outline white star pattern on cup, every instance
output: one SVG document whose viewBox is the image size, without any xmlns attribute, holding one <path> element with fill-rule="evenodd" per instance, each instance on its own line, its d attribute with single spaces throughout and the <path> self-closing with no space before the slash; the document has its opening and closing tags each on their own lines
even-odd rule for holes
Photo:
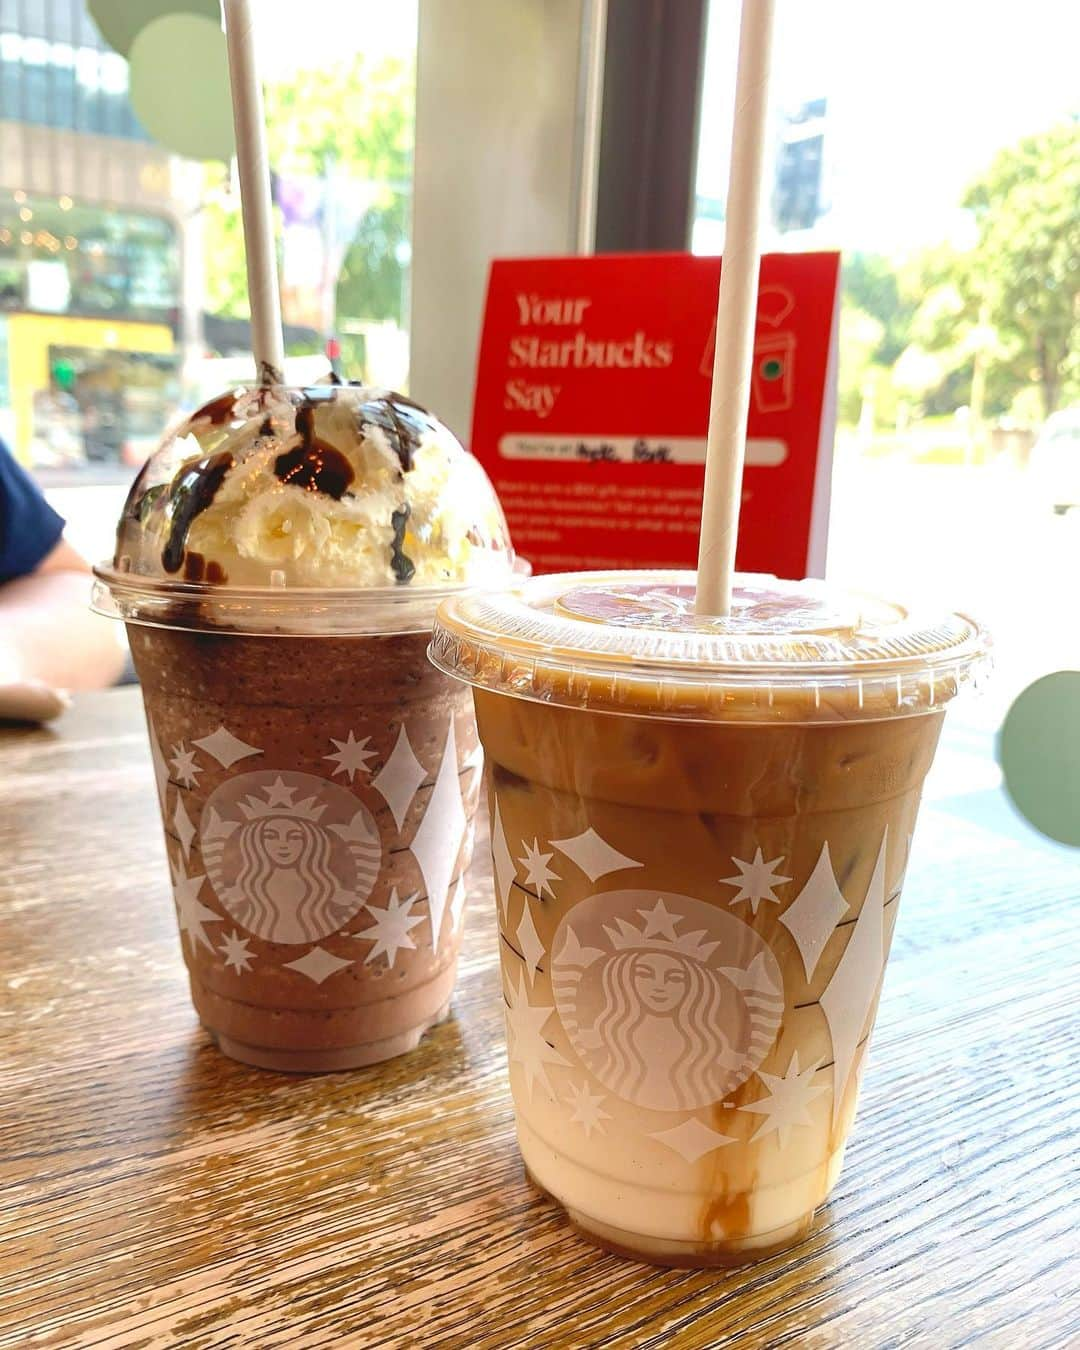
<svg viewBox="0 0 1080 1350">
<path fill-rule="evenodd" d="M 516 930 L 516 935 L 528 974 L 530 985 L 533 981 L 538 964 L 545 953 L 545 946 L 537 932 L 529 904 L 529 898 L 526 896 L 522 918 Z"/>
<path fill-rule="evenodd" d="M 337 957 L 319 946 L 314 946 L 302 957 L 285 964 L 284 968 L 295 970 L 317 984 L 321 984 L 332 975 L 354 963 Z"/>
<path fill-rule="evenodd" d="M 827 841 L 823 846 L 812 874 L 796 898 L 779 917 L 779 922 L 787 928 L 795 941 L 801 955 L 807 979 L 811 978 L 825 946 L 849 907 L 835 880 Z"/>
<path fill-rule="evenodd" d="M 828 1023 L 833 1049 L 833 1120 L 838 1119 L 855 1064 L 860 1041 L 879 989 L 885 958 L 885 882 L 887 829 L 883 836 L 867 894 L 844 951 L 828 984 L 819 1001 Z"/>
<path fill-rule="evenodd" d="M 491 841 L 493 866 L 500 912 L 506 918 L 511 889 L 516 875 L 516 870 L 506 837 L 502 818 L 500 801 L 496 795 Z"/>
<path fill-rule="evenodd" d="M 751 1138 L 751 1143 L 775 1130 L 781 1148 L 786 1147 L 792 1128 L 796 1126 L 808 1126 L 812 1124 L 808 1109 L 810 1102 L 827 1090 L 827 1084 L 815 1084 L 811 1081 L 823 1062 L 821 1057 L 800 1073 L 798 1050 L 792 1053 L 786 1073 L 781 1076 L 758 1070 L 757 1076 L 768 1090 L 768 1094 L 755 1102 L 743 1104 L 739 1109 L 765 1117 Z"/>
<path fill-rule="evenodd" d="M 533 887 L 538 898 L 542 900 L 545 888 L 554 899 L 554 891 L 549 883 L 562 879 L 547 866 L 554 855 L 550 852 L 544 853 L 539 850 L 538 840 L 534 838 L 533 844 L 524 843 L 525 856 L 518 860 L 519 864 L 525 871 L 526 885 Z"/>
<path fill-rule="evenodd" d="M 261 750 L 244 742 L 232 734 L 222 725 L 209 736 L 195 740 L 193 744 L 207 753 L 226 769 L 241 759 L 262 754 Z"/>
<path fill-rule="evenodd" d="M 160 805 L 163 815 L 166 808 L 166 796 L 169 779 L 168 765 L 162 752 L 152 723 L 149 723 L 149 736 L 153 769 Z"/>
<path fill-rule="evenodd" d="M 583 1083 L 579 1086 L 572 1083 L 567 1084 L 569 1096 L 565 1099 L 571 1106 L 570 1120 L 581 1125 L 587 1138 L 595 1131 L 600 1134 L 606 1134 L 601 1122 L 612 1119 L 610 1114 L 602 1109 L 602 1103 L 606 1100 L 603 1094 L 592 1094 L 587 1083 Z"/>
<path fill-rule="evenodd" d="M 427 892 L 430 920 L 432 949 L 437 948 L 450 886 L 461 852 L 468 824 L 461 795 L 454 724 L 451 718 L 443 754 L 432 792 L 410 847 L 422 874 Z"/>
<path fill-rule="evenodd" d="M 178 861 L 173 873 L 173 891 L 181 933 L 187 934 L 192 950 L 200 943 L 213 952 L 213 945 L 205 930 L 205 925 L 210 922 L 223 923 L 221 916 L 202 904 L 197 898 L 206 878 L 203 874 L 187 876 L 182 859 Z"/>
<path fill-rule="evenodd" d="M 366 912 L 375 919 L 374 925 L 351 935 L 357 939 L 371 941 L 374 945 L 365 958 L 365 964 L 370 964 L 380 955 L 386 955 L 388 968 L 394 966 L 398 951 L 403 949 L 416 950 L 416 944 L 409 931 L 423 921 L 423 914 L 411 914 L 412 906 L 420 899 L 418 891 L 404 900 L 400 900 L 395 887 L 385 908 L 378 909 L 368 905 Z"/>
<path fill-rule="evenodd" d="M 639 909 L 638 913 L 645 921 L 643 936 L 647 938 L 657 935 L 662 935 L 674 942 L 678 936 L 675 930 L 676 925 L 680 920 L 680 916 L 671 914 L 667 909 L 662 898 L 658 898 L 656 903 L 651 910 Z"/>
<path fill-rule="evenodd" d="M 695 1117 L 691 1117 L 677 1126 L 667 1130 L 653 1133 L 649 1136 L 676 1152 L 689 1164 L 695 1163 L 705 1154 L 723 1146 L 736 1142 L 734 1138 L 726 1136 L 705 1125 Z"/>
<path fill-rule="evenodd" d="M 224 959 L 224 964 L 239 973 L 250 969 L 252 962 L 252 956 L 249 950 L 249 940 L 241 937 L 235 930 L 231 934 L 225 935 L 223 943 L 218 949 Z"/>
<path fill-rule="evenodd" d="M 410 806 L 425 776 L 425 771 L 413 752 L 405 727 L 401 726 L 393 751 L 381 770 L 372 781 L 374 786 L 387 802 L 399 831 L 401 830 Z"/>
<path fill-rule="evenodd" d="M 173 814 L 172 822 L 183 849 L 185 859 L 189 859 L 191 844 L 196 832 L 195 828 L 188 815 L 183 803 L 183 797 L 177 793 L 176 804 Z"/>
<path fill-rule="evenodd" d="M 783 857 L 778 857 L 766 862 L 759 846 L 751 863 L 735 858 L 731 860 L 741 875 L 722 879 L 722 884 L 737 887 L 739 892 L 729 901 L 730 906 L 746 900 L 750 902 L 752 914 L 756 915 L 759 902 L 766 901 L 779 904 L 779 899 L 774 892 L 774 888 L 790 881 L 790 877 L 779 875 L 773 870 L 784 863 Z"/>
<path fill-rule="evenodd" d="M 459 879 L 449 901 L 449 905 L 451 916 L 452 931 L 457 929 L 462 924 L 467 895 L 464 873 Z"/>
<path fill-rule="evenodd" d="M 296 788 L 285 783 L 279 774 L 272 784 L 264 789 L 268 806 L 288 808 L 294 806 L 293 799 L 296 792 Z"/>
<path fill-rule="evenodd" d="M 194 751 L 185 748 L 184 743 L 180 742 L 173 749 L 171 762 L 176 779 L 183 787 L 190 788 L 196 785 L 199 776 L 203 770 L 197 763 Z"/>
<path fill-rule="evenodd" d="M 642 867 L 642 863 L 623 854 L 606 842 L 593 828 L 589 827 L 579 835 L 562 839 L 551 839 L 552 846 L 568 857 L 594 882 L 610 872 Z"/>
<path fill-rule="evenodd" d="M 371 739 L 369 736 L 358 742 L 351 729 L 345 742 L 331 737 L 332 744 L 336 747 L 336 752 L 323 757 L 336 765 L 332 776 L 342 773 L 347 774 L 351 783 L 356 773 L 369 774 L 368 760 L 377 758 L 377 752 L 367 749 Z"/>
<path fill-rule="evenodd" d="M 517 987 L 509 992 L 506 1013 L 510 1065 L 519 1064 L 524 1078 L 526 1093 L 531 1100 L 535 1083 L 539 1081 L 549 1097 L 555 1097 L 547 1073 L 546 1065 L 567 1066 L 567 1060 L 543 1037 L 543 1028 L 556 1011 L 551 1005 L 530 1005 L 524 974 L 519 971 Z"/>
</svg>

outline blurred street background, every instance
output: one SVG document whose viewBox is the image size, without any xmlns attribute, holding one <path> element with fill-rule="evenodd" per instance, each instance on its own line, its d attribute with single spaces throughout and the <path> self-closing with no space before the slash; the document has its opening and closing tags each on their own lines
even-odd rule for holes
<svg viewBox="0 0 1080 1350">
<path fill-rule="evenodd" d="M 837 426 L 828 574 L 853 587 L 971 609 L 996 635 L 999 675 L 987 697 L 956 711 L 976 735 L 991 736 L 1016 692 L 1041 673 L 1080 664 L 1073 592 L 1080 563 L 1080 14 L 1074 0 L 1028 0 L 1023 12 L 981 0 L 780 0 L 770 122 L 766 248 L 843 250 Z M 135 40 L 119 0 L 0 0 L 0 435 L 40 478 L 88 558 L 106 556 L 123 491 L 171 418 L 250 372 L 239 198 L 228 147 L 190 145 L 194 100 L 224 94 L 224 81 L 186 79 L 170 43 Z M 336 361 L 347 376 L 408 390 L 417 0 L 307 0 L 302 24 L 286 0 L 259 0 L 259 24 L 290 376 L 309 381 Z M 707 17 L 691 246 L 699 253 L 722 252 L 738 4 L 712 0 Z M 160 21 L 186 41 L 195 16 L 216 24 L 216 0 L 190 0 Z"/>
</svg>

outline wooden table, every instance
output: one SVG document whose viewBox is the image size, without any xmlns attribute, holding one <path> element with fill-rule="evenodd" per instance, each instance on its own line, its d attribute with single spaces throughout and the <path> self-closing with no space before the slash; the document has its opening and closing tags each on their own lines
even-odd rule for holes
<svg viewBox="0 0 1080 1350">
<path fill-rule="evenodd" d="M 195 1022 L 182 970 L 137 690 L 86 696 L 54 730 L 0 730 L 0 994 L 3 1030 L 0 1088 L 0 1345 L 165 1346 L 624 1347 L 990 1345 L 1008 1347 L 1080 1344 L 1076 1226 L 1080 961 L 1076 945 L 1079 860 L 1014 823 L 993 784 L 985 747 L 961 729 L 941 753 L 916 845 L 855 1132 L 835 1197 L 800 1246 L 759 1265 L 721 1273 L 662 1271 L 604 1256 L 580 1240 L 525 1183 L 514 1145 L 497 977 L 492 898 L 484 840 L 473 872 L 470 923 L 455 1014 L 412 1055 L 376 1070 L 297 1080 L 243 1068 L 217 1054 Z"/>
</svg>

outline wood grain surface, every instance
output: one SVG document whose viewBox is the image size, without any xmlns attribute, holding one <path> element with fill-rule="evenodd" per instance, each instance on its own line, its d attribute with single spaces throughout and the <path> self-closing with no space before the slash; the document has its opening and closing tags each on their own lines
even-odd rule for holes
<svg viewBox="0 0 1080 1350">
<path fill-rule="evenodd" d="M 461 979 L 452 1017 L 412 1055 L 375 1069 L 303 1080 L 249 1070 L 219 1056 L 195 1022 L 181 965 L 138 691 L 87 696 L 52 730 L 0 730 L 0 1347 L 466 1347 L 470 1348 L 804 1346 L 1063 1346 L 1080 1344 L 1077 1241 L 1080 996 L 1077 858 L 1008 823 L 995 793 L 932 793 L 919 829 L 853 1139 L 840 1185 L 805 1242 L 761 1264 L 727 1272 L 660 1271 L 603 1255 L 572 1234 L 556 1209 L 527 1187 L 516 1152 L 508 1091 L 486 840 L 478 842 Z M 951 749 L 947 731 L 942 772 L 971 749 Z"/>
</svg>

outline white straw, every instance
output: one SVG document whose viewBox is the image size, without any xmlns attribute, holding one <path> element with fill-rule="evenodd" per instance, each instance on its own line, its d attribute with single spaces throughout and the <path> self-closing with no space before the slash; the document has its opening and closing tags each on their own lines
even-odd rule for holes
<svg viewBox="0 0 1080 1350">
<path fill-rule="evenodd" d="M 697 614 L 722 615 L 729 614 L 741 499 L 760 260 L 758 238 L 774 0 L 743 0 L 724 246 L 720 282 L 695 607 Z"/>
<path fill-rule="evenodd" d="M 284 353 L 262 92 L 256 65 L 250 0 L 224 0 L 225 20 L 245 244 L 253 352 L 260 385 L 283 382 Z"/>
</svg>

